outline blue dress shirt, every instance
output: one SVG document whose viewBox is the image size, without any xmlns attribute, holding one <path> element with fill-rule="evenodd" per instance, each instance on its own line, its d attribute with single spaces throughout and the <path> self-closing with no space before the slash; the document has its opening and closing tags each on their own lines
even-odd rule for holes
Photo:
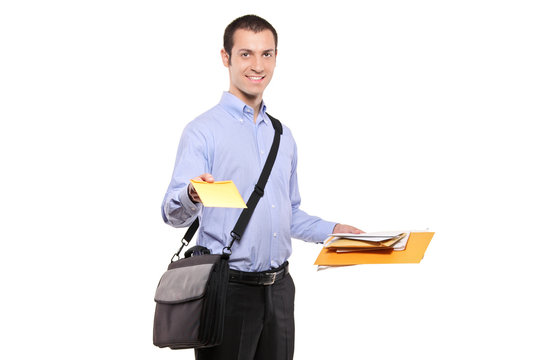
<svg viewBox="0 0 535 360">
<path fill-rule="evenodd" d="M 224 92 L 220 103 L 188 124 L 183 132 L 178 149 L 172 178 L 162 204 L 162 215 L 166 223 L 176 227 L 189 226 L 196 217 L 200 217 L 197 244 L 207 247 L 214 253 L 221 253 L 222 249 L 230 244 L 231 238 L 230 234 L 242 210 L 230 208 L 210 208 L 191 201 L 187 191 L 189 180 L 204 173 L 211 173 L 216 181 L 233 180 L 246 203 L 253 190 L 265 162 L 273 141 L 274 130 L 263 103 L 255 124 L 253 109 L 228 92 Z M 296 171 L 297 161 L 297 151 L 294 139 L 289 129 L 285 126 L 274 166 L 265 188 L 265 193 L 259 202 L 240 241 L 234 243 L 230 260 L 230 268 L 243 271 L 264 271 L 281 266 L 291 255 L 291 237 L 313 242 L 322 242 L 333 229 L 335 224 L 310 215 L 299 209 L 300 201 Z"/>
</svg>

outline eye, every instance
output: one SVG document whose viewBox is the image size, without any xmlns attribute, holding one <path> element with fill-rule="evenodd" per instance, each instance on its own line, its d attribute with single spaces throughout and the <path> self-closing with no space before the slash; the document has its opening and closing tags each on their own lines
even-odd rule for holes
<svg viewBox="0 0 535 360">
<path fill-rule="evenodd" d="M 265 54 L 264 52 L 264 57 L 272 57 L 272 53 L 270 52 L 266 52 Z"/>
<path fill-rule="evenodd" d="M 249 57 L 249 53 L 245 52 L 240 55 L 243 57 Z"/>
</svg>

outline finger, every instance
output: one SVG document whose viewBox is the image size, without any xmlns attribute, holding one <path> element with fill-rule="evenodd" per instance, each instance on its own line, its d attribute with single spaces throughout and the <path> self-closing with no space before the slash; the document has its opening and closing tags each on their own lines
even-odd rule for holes
<svg viewBox="0 0 535 360">
<path fill-rule="evenodd" d="M 356 234 L 361 234 L 365 232 L 357 228 L 353 227 L 352 227 L 350 232 Z"/>
<path fill-rule="evenodd" d="M 212 175 L 209 173 L 205 173 L 201 175 L 193 178 L 192 180 L 201 182 L 199 181 L 209 182 L 211 183 L 215 181 L 213 175 Z"/>
<path fill-rule="evenodd" d="M 201 180 L 209 183 L 213 183 L 215 181 L 213 176 L 211 174 L 207 173 L 200 175 Z"/>
</svg>

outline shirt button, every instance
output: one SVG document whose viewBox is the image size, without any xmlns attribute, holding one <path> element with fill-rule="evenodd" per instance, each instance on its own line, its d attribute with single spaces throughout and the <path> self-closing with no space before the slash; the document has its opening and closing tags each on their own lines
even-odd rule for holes
<svg viewBox="0 0 535 360">
<path fill-rule="evenodd" d="M 195 211 L 196 209 L 196 207 L 191 207 L 191 210 Z"/>
<path fill-rule="evenodd" d="M 265 152 L 264 150 L 261 150 L 261 151 L 262 156 Z"/>
<path fill-rule="evenodd" d="M 272 206 L 272 208 L 275 208 L 276 207 L 273 203 Z"/>
<path fill-rule="evenodd" d="M 274 233 L 273 236 L 276 237 L 277 237 L 277 233 Z"/>
</svg>

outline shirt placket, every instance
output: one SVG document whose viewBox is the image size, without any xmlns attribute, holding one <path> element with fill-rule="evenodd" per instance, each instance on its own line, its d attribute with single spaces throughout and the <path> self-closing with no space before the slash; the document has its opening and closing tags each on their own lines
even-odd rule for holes
<svg viewBox="0 0 535 360">
<path fill-rule="evenodd" d="M 271 219 L 277 219 L 277 205 L 273 198 L 270 196 L 271 192 L 266 190 L 269 186 L 269 180 L 267 181 L 264 198 L 269 207 L 270 217 L 270 226 L 271 230 L 270 237 L 270 266 L 273 268 L 277 267 L 281 264 L 276 263 L 275 259 L 277 258 L 279 239 L 279 232 L 275 222 Z M 269 136 L 268 137 L 269 132 L 267 128 L 267 123 L 258 121 L 257 118 L 256 130 L 258 150 L 259 152 L 260 166 L 263 168 L 269 154 L 271 144 L 268 140 Z"/>
</svg>

